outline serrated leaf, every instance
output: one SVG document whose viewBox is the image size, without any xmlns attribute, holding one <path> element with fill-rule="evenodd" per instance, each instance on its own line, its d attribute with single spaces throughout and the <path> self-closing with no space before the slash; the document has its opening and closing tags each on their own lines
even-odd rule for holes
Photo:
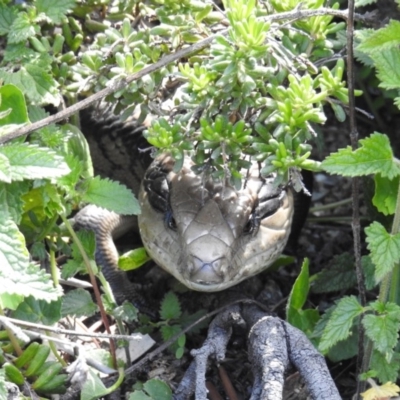
<svg viewBox="0 0 400 400">
<path fill-rule="evenodd" d="M 97 176 L 88 181 L 88 187 L 83 197 L 83 201 L 94 204 L 100 207 L 125 215 L 136 215 L 140 213 L 140 207 L 138 202 L 131 191 L 125 186 L 117 182 L 107 179 L 103 179 Z"/>
<path fill-rule="evenodd" d="M 29 254 L 26 248 L 24 237 L 19 231 L 15 223 L 10 219 L 0 219 L 0 262 L 1 266 L 0 273 L 0 293 L 16 294 L 26 296 L 32 296 L 37 299 L 42 299 L 48 301 L 56 300 L 60 294 L 60 288 L 54 288 L 50 276 L 37 266 L 29 263 Z"/>
<path fill-rule="evenodd" d="M 361 394 L 362 398 L 365 400 L 389 399 L 393 397 L 397 397 L 400 391 L 400 388 L 395 384 L 391 382 L 386 382 L 386 383 L 380 386 L 381 385 L 375 385 L 371 388 Z"/>
<path fill-rule="evenodd" d="M 23 196 L 28 192 L 29 188 L 28 182 L 14 182 L 10 184 L 5 184 L 0 182 L 0 203 L 2 207 L 0 211 L 1 216 L 0 218 L 6 218 L 10 217 L 15 223 L 19 224 L 21 220 L 21 216 L 23 212 L 24 203 Z"/>
<path fill-rule="evenodd" d="M 181 310 L 180 303 L 176 295 L 172 292 L 168 292 L 164 297 L 161 304 L 160 315 L 162 319 L 167 320 L 175 319 L 179 318 L 181 314 Z"/>
<path fill-rule="evenodd" d="M 362 321 L 365 328 L 366 335 L 371 339 L 374 344 L 374 347 L 384 355 L 390 354 L 397 343 L 398 339 L 398 331 L 400 327 L 400 322 L 398 319 L 394 318 L 387 314 L 383 315 L 375 315 L 369 314 L 365 315 Z"/>
<path fill-rule="evenodd" d="M 362 7 L 367 5 L 372 4 L 377 2 L 377 0 L 356 0 L 355 2 L 355 6 L 358 7 Z"/>
<path fill-rule="evenodd" d="M 336 308 L 334 309 L 330 318 L 323 332 L 319 346 L 320 352 L 325 352 L 338 342 L 349 337 L 354 318 L 355 318 L 363 312 L 363 308 L 359 303 L 355 296 L 351 296 L 343 298 L 337 302 Z"/>
<path fill-rule="evenodd" d="M 19 181 L 25 179 L 31 179 L 56 178 L 67 174 L 70 172 L 69 168 L 62 157 L 58 155 L 52 150 L 45 148 L 41 148 L 35 145 L 23 143 L 12 143 L 12 144 L 0 147 L 0 153 L 7 157 L 9 160 L 11 168 L 11 179 L 14 181 Z"/>
<path fill-rule="evenodd" d="M 86 268 L 82 262 L 74 260 L 68 260 L 63 266 L 61 274 L 62 279 L 68 279 L 80 272 L 86 272 Z"/>
<path fill-rule="evenodd" d="M 9 398 L 9 393 L 7 389 L 7 386 L 5 376 L 5 371 L 2 367 L 2 369 L 0 369 L 0 398 L 5 400 Z"/>
<path fill-rule="evenodd" d="M 329 156 L 322 162 L 321 167 L 326 171 L 330 173 L 346 176 L 359 176 L 379 173 L 383 176 L 391 179 L 400 174 L 400 168 L 394 161 L 393 154 L 388 137 L 385 135 L 375 132 L 370 137 L 360 140 L 361 147 L 354 151 L 349 146 L 334 153 Z"/>
<path fill-rule="evenodd" d="M 17 15 L 17 10 L 16 8 L 9 5 L 6 5 L 0 4 L 0 35 L 4 35 L 8 33 Z"/>
<path fill-rule="evenodd" d="M 176 335 L 182 331 L 182 330 L 181 326 L 177 325 L 163 325 L 160 330 L 162 335 L 163 340 L 166 341 L 170 339 L 172 337 Z"/>
<path fill-rule="evenodd" d="M 68 147 L 68 153 L 70 153 L 77 157 L 80 160 L 83 178 L 93 178 L 94 174 L 92 162 L 90 155 L 90 149 L 86 139 L 80 130 L 76 127 L 70 124 L 65 124 L 62 128 L 63 135 L 72 134 L 67 143 Z"/>
<path fill-rule="evenodd" d="M 172 400 L 172 392 L 168 385 L 164 382 L 160 380 L 156 379 L 151 379 L 144 384 L 144 390 L 150 395 L 152 399 L 157 400 Z"/>
<path fill-rule="evenodd" d="M 58 322 L 61 317 L 61 297 L 55 301 L 49 302 L 41 300 L 37 300 L 31 296 L 30 296 L 24 300 L 12 314 L 12 317 L 18 319 L 34 323 L 40 323 L 46 325 L 52 325 L 57 322 Z"/>
<path fill-rule="evenodd" d="M 370 368 L 374 370 L 378 379 L 382 382 L 395 381 L 397 380 L 398 374 L 400 367 L 400 354 L 394 353 L 390 359 L 390 362 L 383 354 L 376 350 L 373 350 L 370 364 Z"/>
<path fill-rule="evenodd" d="M 127 322 L 137 321 L 138 317 L 138 311 L 136 307 L 131 303 L 129 302 L 124 302 L 122 305 L 117 307 L 112 311 L 112 315 L 121 319 Z"/>
<path fill-rule="evenodd" d="M 357 282 L 354 267 L 354 258 L 347 253 L 344 253 L 334 257 L 327 267 L 313 277 L 311 289 L 312 293 L 327 293 L 352 288 Z"/>
<path fill-rule="evenodd" d="M 383 50 L 400 46 L 400 22 L 395 20 L 390 20 L 388 24 L 384 27 L 375 31 L 364 40 L 361 43 L 357 48 L 359 50 L 367 53 L 376 52 L 380 54 Z"/>
<path fill-rule="evenodd" d="M 31 20 L 29 18 L 28 14 L 24 12 L 20 12 L 16 17 L 13 22 L 10 29 L 8 36 L 8 43 L 17 43 L 22 42 L 26 40 L 30 37 L 35 35 L 37 29 L 38 31 L 38 26 L 33 25 Z"/>
<path fill-rule="evenodd" d="M 62 301 L 61 313 L 62 317 L 69 316 L 74 316 L 78 317 L 87 316 L 87 317 L 92 315 L 98 311 L 97 305 L 93 302 L 91 297 L 89 293 L 83 289 L 79 288 L 69 292 L 63 296 Z"/>
<path fill-rule="evenodd" d="M 7 293 L 3 293 L 1 294 L 0 295 L 0 306 L 4 309 L 13 310 L 17 309 L 20 303 L 24 300 L 24 296 L 20 295 L 13 294 L 11 295 Z"/>
<path fill-rule="evenodd" d="M 361 259 L 362 266 L 365 278 L 365 283 L 367 290 L 372 290 L 376 285 L 374 274 L 375 274 L 375 266 L 372 261 L 370 256 L 363 256 Z"/>
<path fill-rule="evenodd" d="M 353 325 L 350 336 L 346 339 L 339 342 L 328 350 L 327 356 L 330 360 L 336 363 L 345 360 L 347 360 L 357 355 L 358 351 L 358 333 L 356 327 Z"/>
<path fill-rule="evenodd" d="M 400 177 L 398 176 L 394 177 L 393 179 L 389 179 L 380 175 L 379 173 L 374 176 L 375 185 L 375 189 L 374 196 L 372 200 L 373 205 L 377 208 L 379 212 L 383 213 L 385 215 L 390 215 L 394 214 L 396 206 L 397 193 L 399 189 L 399 185 Z"/>
<path fill-rule="evenodd" d="M 399 262 L 400 256 L 400 233 L 393 235 L 387 232 L 383 225 L 375 221 L 365 229 L 366 235 L 367 235 L 366 240 L 368 244 L 367 247 L 370 251 L 371 258 L 376 267 L 375 272 L 375 279 L 378 284 L 389 272 L 391 272 L 395 264 Z"/>
<path fill-rule="evenodd" d="M 12 182 L 11 181 L 11 169 L 10 164 L 8 159 L 5 155 L 1 154 L 0 155 L 0 181 L 8 183 Z"/>
<path fill-rule="evenodd" d="M 398 89 L 400 86 L 400 73 L 397 67 L 400 61 L 400 52 L 398 48 L 393 48 L 391 49 L 387 49 L 382 51 L 377 54 L 371 54 L 371 58 L 373 59 L 375 67 L 377 71 L 377 76 L 381 82 L 379 83 L 379 87 L 386 89 Z"/>
<path fill-rule="evenodd" d="M 76 1 L 74 0 L 36 0 L 35 4 L 38 12 L 43 13 L 55 24 L 61 23 L 64 16 L 75 7 Z"/>
<path fill-rule="evenodd" d="M 4 82 L 6 84 L 13 84 L 19 88 L 25 95 L 29 99 L 31 103 L 36 105 L 47 104 L 53 104 L 55 107 L 59 105 L 61 98 L 58 91 L 58 84 L 50 73 L 46 72 L 45 66 L 25 63 L 18 71 L 10 73 L 10 72 L 0 69 L 0 77 Z"/>
</svg>

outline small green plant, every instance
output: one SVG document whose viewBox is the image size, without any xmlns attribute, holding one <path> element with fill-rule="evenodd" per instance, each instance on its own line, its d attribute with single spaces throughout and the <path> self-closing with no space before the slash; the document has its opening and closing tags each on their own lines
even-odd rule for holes
<svg viewBox="0 0 400 400">
<path fill-rule="evenodd" d="M 143 384 L 138 382 L 134 386 L 134 390 L 129 396 L 129 400 L 172 400 L 172 392 L 168 385 L 162 381 L 156 379 L 152 379 Z"/>
<path fill-rule="evenodd" d="M 54 394 L 63 394 L 66 390 L 67 374 L 62 374 L 63 365 L 58 361 L 46 361 L 50 353 L 49 346 L 33 342 L 24 350 L 21 355 L 12 361 L 7 361 L 1 365 L 5 372 L 5 379 L 21 387 L 28 380 L 32 388 L 39 393 Z"/>
<path fill-rule="evenodd" d="M 339 119 L 343 119 L 348 94 L 343 79 L 343 60 L 325 63 L 342 46 L 335 38 L 345 26 L 327 15 L 281 21 L 276 13 L 292 11 L 298 4 L 295 0 L 266 2 L 226 0 L 223 12 L 207 2 L 194 0 L 136 1 L 58 1 L 36 0 L 21 2 L 3 0 L 0 4 L 0 39 L 4 47 L 0 64 L 0 138 L 31 122 L 39 121 L 48 116 L 47 109 L 73 105 L 81 98 L 124 81 L 127 77 L 189 45 L 214 35 L 210 46 L 172 63 L 167 63 L 153 72 L 127 84 L 107 97 L 115 112 L 125 121 L 139 105 L 139 121 L 143 121 L 150 112 L 158 117 L 146 134 L 150 143 L 161 151 L 170 151 L 177 160 L 176 168 L 180 167 L 184 152 L 190 151 L 198 172 L 226 178 L 239 188 L 242 174 L 252 158 L 260 162 L 263 174 L 276 173 L 278 184 L 296 179 L 298 168 L 318 170 L 319 164 L 310 159 L 310 142 L 315 135 L 314 126 L 325 122 L 324 105 L 330 105 Z M 13 311 L 16 318 L 52 325 L 65 316 L 91 315 L 99 309 L 84 290 L 71 291 L 61 299 L 56 257 L 62 253 L 70 258 L 62 268 L 62 277 L 67 278 L 85 270 L 102 278 L 93 262 L 94 236 L 73 232 L 68 220 L 72 212 L 89 202 L 123 214 L 137 214 L 140 206 L 128 189 L 114 182 L 94 176 L 87 144 L 79 129 L 79 117 L 75 116 L 65 125 L 53 124 L 40 129 L 25 140 L 20 138 L 0 147 L 0 257 L 3 261 L 0 273 L 0 305 L 2 310 Z M 161 321 L 157 323 L 165 341 L 186 326 L 190 318 L 182 309 L 175 295 L 167 294 L 161 306 Z M 305 265 L 291 298 L 288 314 L 291 321 L 309 331 L 315 322 L 315 312 L 303 311 L 305 295 L 298 296 L 298 289 L 308 287 L 308 273 Z M 136 311 L 126 305 L 115 311 L 111 296 L 105 296 L 105 307 L 109 314 L 126 321 L 136 321 Z M 99 397 L 108 391 L 94 373 L 88 385 L 96 386 L 96 396 L 88 389 L 83 398 Z M 131 268 L 146 259 L 145 254 L 122 258 L 121 264 Z M 183 334 L 171 348 L 178 358 L 183 356 L 185 339 Z M 305 0 L 301 10 L 315 10 L 323 6 L 323 0 Z M 181 89 L 166 111 L 162 106 L 177 85 Z M 160 398 L 145 384 L 143 393 L 131 395 Z M 37 265 L 49 261 L 51 274 L 47 274 Z M 381 174 L 379 185 L 386 185 L 388 177 Z M 8 344 L 13 352 L 17 346 L 10 338 Z M 380 272 L 382 277 L 391 267 L 386 266 Z M 383 316 L 390 311 L 377 307 Z M 374 225 L 372 235 L 380 228 Z M 390 200 L 385 207 L 394 207 Z M 124 379 L 120 372 L 118 384 Z"/>
<path fill-rule="evenodd" d="M 368 370 L 363 378 L 376 377 L 382 382 L 395 381 L 399 373 L 398 333 L 400 329 L 400 296 L 399 292 L 400 270 L 400 188 L 399 184 L 400 162 L 394 157 L 388 136 L 375 132 L 370 137 L 360 140 L 360 148 L 354 151 L 349 148 L 341 149 L 324 160 L 321 167 L 329 172 L 347 176 L 357 176 L 374 175 L 375 191 L 372 201 L 377 210 L 385 215 L 394 215 L 390 231 L 378 221 L 373 221 L 365 230 L 369 255 L 363 259 L 364 264 L 372 266 L 372 275 L 374 284 L 379 286 L 379 300 L 370 303 L 365 307 L 361 306 L 356 297 L 346 297 L 339 300 L 331 313 L 323 330 L 319 347 L 324 353 L 338 342 L 348 339 L 352 332 L 353 325 L 360 317 L 369 341 L 365 350 L 365 358 Z M 397 73 L 397 61 L 400 56 L 399 45 L 400 24 L 396 21 L 390 21 L 388 25 L 376 31 L 362 31 L 358 34 L 362 40 L 357 49 L 364 54 L 360 59 L 365 60 L 365 53 L 369 58 L 369 62 L 376 68 L 381 88 L 399 90 L 400 84 Z M 394 103 L 399 106 L 398 96 Z"/>
</svg>

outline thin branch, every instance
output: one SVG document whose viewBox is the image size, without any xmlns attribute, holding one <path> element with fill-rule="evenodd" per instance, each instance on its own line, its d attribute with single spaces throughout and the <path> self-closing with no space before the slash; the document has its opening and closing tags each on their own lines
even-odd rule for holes
<svg viewBox="0 0 400 400">
<path fill-rule="evenodd" d="M 352 149 L 356 150 L 358 146 L 358 132 L 356 123 L 355 108 L 355 97 L 354 93 L 355 89 L 354 84 L 355 80 L 354 61 L 353 47 L 354 37 L 354 14 L 355 4 L 354 0 L 349 0 L 348 18 L 347 25 L 347 74 L 349 98 L 349 114 L 350 136 Z M 364 277 L 361 264 L 361 249 L 360 226 L 359 198 L 360 184 L 359 176 L 352 179 L 352 185 L 353 211 L 352 215 L 353 219 L 352 223 L 354 250 L 356 272 L 360 302 L 364 308 L 366 304 L 366 291 Z M 363 372 L 364 345 L 365 335 L 364 329 L 361 321 L 363 317 L 361 316 L 359 321 L 358 334 L 358 344 L 357 376 Z M 357 379 L 357 389 L 355 398 L 358 399 L 361 392 L 365 390 L 365 383 Z"/>
<path fill-rule="evenodd" d="M 125 78 L 87 98 L 63 110 L 52 116 L 45 118 L 30 125 L 25 126 L 15 131 L 0 137 L 0 144 L 3 144 L 11 140 L 31 133 L 50 124 L 62 121 L 79 111 L 86 108 L 114 92 L 122 89 L 131 83 L 147 75 L 157 71 L 169 64 L 183 58 L 185 58 L 206 48 L 220 35 L 225 35 L 229 32 L 227 28 L 217 34 L 215 34 L 175 53 L 164 56 L 159 61 L 144 68 L 140 71 Z M 303 19 L 316 16 L 329 15 L 335 16 L 347 20 L 348 16 L 346 10 L 335 10 L 327 8 L 322 8 L 314 10 L 305 10 L 297 9 L 293 11 L 267 16 L 265 22 L 276 22 L 289 19 L 294 20 Z M 369 22 L 371 19 L 371 14 L 356 14 L 355 19 L 364 22 Z"/>
<path fill-rule="evenodd" d="M 16 325 L 34 329 L 52 332 L 61 335 L 66 335 L 80 337 L 88 337 L 102 339 L 127 340 L 126 341 L 136 340 L 136 341 L 141 339 L 141 336 L 138 334 L 126 335 L 112 334 L 90 333 L 82 332 L 78 332 L 74 330 L 70 330 L 47 326 L 45 325 L 29 322 L 8 317 L 0 316 L 0 323 L 3 324 L 11 323 Z"/>
</svg>

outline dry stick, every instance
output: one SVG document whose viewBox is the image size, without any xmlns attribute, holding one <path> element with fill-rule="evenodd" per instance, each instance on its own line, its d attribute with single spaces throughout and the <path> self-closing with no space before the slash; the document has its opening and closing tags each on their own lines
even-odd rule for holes
<svg viewBox="0 0 400 400">
<path fill-rule="evenodd" d="M 185 58 L 208 47 L 218 36 L 227 34 L 229 29 L 225 29 L 217 34 L 215 34 L 175 53 L 164 56 L 159 61 L 144 68 L 140 71 L 131 75 L 85 99 L 63 110 L 52 116 L 48 117 L 29 125 L 23 127 L 15 131 L 0 137 L 0 144 L 3 144 L 11 140 L 31 133 L 50 124 L 62 121 L 79 111 L 90 106 L 105 97 L 125 87 L 132 82 L 137 80 L 164 67 L 169 64 L 180 59 Z M 348 16 L 346 10 L 336 10 L 325 8 L 321 8 L 316 10 L 305 10 L 297 9 L 293 11 L 267 16 L 264 20 L 267 22 L 279 21 L 289 19 L 295 20 L 324 15 L 332 15 L 347 20 Z M 362 15 L 357 13 L 355 16 L 356 20 L 368 23 L 371 19 L 371 14 Z"/>
<path fill-rule="evenodd" d="M 355 115 L 354 76 L 353 35 L 354 37 L 354 0 L 349 0 L 348 6 L 347 37 L 347 74 L 349 98 L 349 114 L 350 136 L 351 144 L 353 151 L 357 149 L 358 145 L 358 134 Z M 366 292 L 364 278 L 362 270 L 361 261 L 360 223 L 359 206 L 359 177 L 354 177 L 352 181 L 352 192 L 353 204 L 352 223 L 355 263 L 359 294 L 361 304 L 364 308 L 366 304 Z M 365 333 L 361 322 L 362 316 L 360 316 L 358 331 L 359 336 L 357 366 L 357 376 L 362 372 L 364 352 L 364 341 Z M 359 398 L 361 391 L 365 391 L 365 382 L 361 382 L 358 378 L 357 383 L 356 399 Z"/>
</svg>

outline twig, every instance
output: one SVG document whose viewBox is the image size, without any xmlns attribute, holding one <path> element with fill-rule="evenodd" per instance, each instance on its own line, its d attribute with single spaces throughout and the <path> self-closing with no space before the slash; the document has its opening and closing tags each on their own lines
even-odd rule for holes
<svg viewBox="0 0 400 400">
<path fill-rule="evenodd" d="M 103 339 L 126 340 L 138 340 L 142 337 L 139 335 L 130 335 L 108 334 L 94 333 L 78 332 L 74 330 L 69 330 L 58 328 L 48 326 L 25 321 L 12 318 L 4 316 L 0 316 L 0 323 L 3 324 L 12 323 L 16 325 L 46 331 L 52 332 L 57 334 L 81 337 L 87 337 Z"/>
<path fill-rule="evenodd" d="M 358 145 L 358 134 L 355 113 L 354 81 L 355 83 L 354 67 L 353 40 L 354 34 L 354 12 L 355 4 L 354 0 L 349 0 L 348 6 L 347 37 L 347 75 L 349 99 L 349 113 L 350 135 L 351 144 L 353 151 L 357 149 Z M 354 177 L 352 181 L 353 212 L 352 215 L 353 219 L 352 223 L 354 250 L 356 272 L 360 302 L 364 308 L 366 304 L 366 292 L 364 278 L 361 263 L 361 250 L 360 227 L 359 198 L 359 177 Z M 364 343 L 365 334 L 363 326 L 361 322 L 362 315 L 359 320 L 358 331 L 359 338 L 358 345 L 357 376 L 363 371 Z M 361 392 L 365 390 L 365 383 L 357 379 L 357 384 L 356 399 L 358 399 Z"/>
<path fill-rule="evenodd" d="M 239 303 L 248 304 L 254 304 L 260 307 L 265 310 L 266 306 L 252 299 L 239 299 L 223 306 L 207 314 L 200 318 L 172 337 L 157 348 L 155 350 L 148 354 L 138 362 L 125 370 L 125 374 L 127 375 L 133 372 L 144 365 L 144 364 L 157 356 L 173 343 L 183 334 L 189 331 L 198 324 L 232 306 Z"/>
<path fill-rule="evenodd" d="M 164 56 L 159 61 L 144 68 L 140 71 L 125 78 L 87 98 L 53 115 L 0 137 L 0 144 L 3 144 L 11 140 L 31 133 L 50 124 L 62 121 L 79 111 L 90 106 L 105 97 L 125 87 L 131 83 L 151 73 L 155 72 L 169 64 L 183 58 L 186 58 L 193 53 L 196 53 L 208 47 L 214 40 L 217 36 L 228 34 L 228 28 L 216 34 L 215 34 L 175 53 Z M 324 15 L 332 15 L 347 20 L 348 16 L 346 10 L 335 10 L 327 8 L 322 8 L 314 10 L 305 10 L 297 9 L 293 11 L 267 16 L 265 22 L 275 22 L 290 19 L 295 20 Z M 367 22 L 371 19 L 369 15 L 356 14 L 355 18 L 362 22 Z"/>
</svg>

